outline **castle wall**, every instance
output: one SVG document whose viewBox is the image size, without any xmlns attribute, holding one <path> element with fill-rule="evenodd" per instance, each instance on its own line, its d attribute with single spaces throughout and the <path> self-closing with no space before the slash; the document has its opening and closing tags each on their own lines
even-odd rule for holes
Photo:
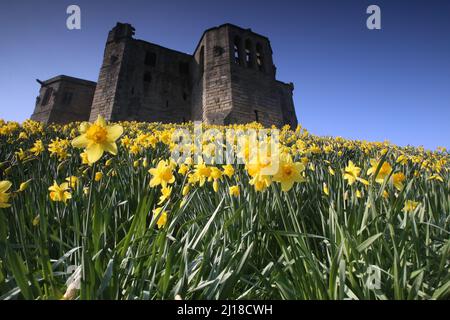
<svg viewBox="0 0 450 320">
<path fill-rule="evenodd" d="M 36 102 L 34 111 L 30 118 L 32 120 L 46 123 L 50 123 L 50 118 L 51 112 L 56 101 L 55 97 L 55 93 L 59 87 L 59 82 L 54 82 L 45 86 L 41 86 L 38 97 L 36 98 Z M 46 93 L 48 96 L 46 97 Z"/>
<path fill-rule="evenodd" d="M 116 101 L 117 107 L 115 116 L 120 119 L 161 122 L 187 122 L 191 117 L 191 96 L 190 65 L 192 56 L 139 40 L 133 40 L 128 43 L 122 63 L 123 67 L 118 84 L 116 94 Z"/>
</svg>

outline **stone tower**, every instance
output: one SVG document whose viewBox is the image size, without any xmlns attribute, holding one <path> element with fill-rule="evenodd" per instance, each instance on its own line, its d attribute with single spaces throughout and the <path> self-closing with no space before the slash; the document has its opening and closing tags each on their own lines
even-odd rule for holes
<svg viewBox="0 0 450 320">
<path fill-rule="evenodd" d="M 105 119 L 113 121 L 124 120 L 131 120 L 160 122 L 185 122 L 190 120 L 191 99 L 191 90 L 190 73 L 192 56 L 184 53 L 162 47 L 145 41 L 133 39 L 134 29 L 131 25 L 118 23 L 109 33 L 107 40 L 102 64 L 95 93 L 90 116 L 91 121 L 95 120 L 98 114 L 104 115 Z"/>
<path fill-rule="evenodd" d="M 280 126 L 288 124 L 296 128 L 297 122 L 292 96 L 293 85 L 277 81 L 275 77 L 276 69 L 273 63 L 271 46 L 268 38 L 253 32 L 249 29 L 244 29 L 228 23 L 205 31 L 194 53 L 194 60 L 198 67 L 194 79 L 192 111 L 193 120 L 203 120 L 209 123 L 223 124 L 252 122 L 257 121 L 267 126 L 274 124 Z"/>
<path fill-rule="evenodd" d="M 33 120 L 48 123 L 65 123 L 75 121 L 85 121 L 89 120 L 89 115 L 96 85 L 96 83 L 91 81 L 70 77 L 64 75 L 60 75 L 44 81 L 37 80 L 41 86 L 38 98 L 37 96 L 34 111 L 30 118 Z"/>
</svg>

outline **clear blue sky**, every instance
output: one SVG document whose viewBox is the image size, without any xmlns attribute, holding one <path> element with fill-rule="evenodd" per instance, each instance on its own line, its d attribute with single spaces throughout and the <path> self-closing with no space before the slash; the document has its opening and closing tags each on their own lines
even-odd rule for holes
<svg viewBox="0 0 450 320">
<path fill-rule="evenodd" d="M 387 140 L 400 145 L 422 145 L 433 150 L 438 145 L 450 147 L 450 0 L 406 1 L 358 0 L 335 1 L 315 0 L 302 1 L 222 0 L 83 1 L 79 0 L 37 1 L 16 0 L 0 2 L 0 119 L 22 121 L 31 115 L 39 87 L 35 79 L 46 79 L 59 74 L 64 74 L 96 81 L 101 63 L 107 33 L 118 21 L 131 23 L 136 29 L 136 37 L 181 51 L 192 53 L 203 31 L 210 27 L 230 22 L 268 36 L 272 45 L 278 80 L 295 83 L 294 98 L 299 122 L 315 134 L 378 141 Z M 382 13 L 382 30 L 372 32 L 366 28 L 366 7 L 371 4 L 380 5 Z M 66 30 L 66 9 L 69 4 L 78 4 L 82 11 L 82 29 L 78 31 Z"/>
</svg>

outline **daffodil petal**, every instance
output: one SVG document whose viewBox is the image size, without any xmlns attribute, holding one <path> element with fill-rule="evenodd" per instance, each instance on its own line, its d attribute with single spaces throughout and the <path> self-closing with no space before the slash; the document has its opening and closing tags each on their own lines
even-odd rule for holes
<svg viewBox="0 0 450 320">
<path fill-rule="evenodd" d="M 87 139 L 85 134 L 83 134 L 73 139 L 72 144 L 73 147 L 80 148 L 85 148 L 87 147 L 89 143 L 88 139 Z"/>
<path fill-rule="evenodd" d="M 118 151 L 117 146 L 115 142 L 108 142 L 103 145 L 105 151 L 106 151 L 114 155 L 116 155 Z"/>
<path fill-rule="evenodd" d="M 1 181 L 0 184 L 0 192 L 5 192 L 9 190 L 11 188 L 12 184 L 10 181 Z"/>
<path fill-rule="evenodd" d="M 88 160 L 91 163 L 93 163 L 99 160 L 102 156 L 104 151 L 101 145 L 97 144 L 91 144 L 86 148 L 86 152 Z"/>
<path fill-rule="evenodd" d="M 107 127 L 107 137 L 108 141 L 113 142 L 115 142 L 123 133 L 123 127 L 120 125 L 113 125 Z"/>
</svg>

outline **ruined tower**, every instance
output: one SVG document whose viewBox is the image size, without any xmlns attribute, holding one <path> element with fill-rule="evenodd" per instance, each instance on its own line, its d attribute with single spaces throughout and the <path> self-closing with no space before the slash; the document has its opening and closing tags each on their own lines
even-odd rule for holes
<svg viewBox="0 0 450 320">
<path fill-rule="evenodd" d="M 33 120 L 48 123 L 65 123 L 75 121 L 85 121 L 89 120 L 89 115 L 96 85 L 97 83 L 81 79 L 61 75 L 44 81 L 37 80 L 41 86 L 39 96 L 37 97 L 34 111 L 30 118 Z"/>
<path fill-rule="evenodd" d="M 230 24 L 226 24 L 206 30 L 201 37 L 193 54 L 187 54 L 134 38 L 135 29 L 129 24 L 119 23 L 108 33 L 101 67 L 91 107 L 85 108 L 83 103 L 71 109 L 81 111 L 75 120 L 88 119 L 93 122 L 100 113 L 108 121 L 131 120 L 170 123 L 176 123 L 199 120 L 212 124 L 222 124 L 245 123 L 256 121 L 266 126 L 275 125 L 279 127 L 286 124 L 296 127 L 297 121 L 293 101 L 293 85 L 276 80 L 276 70 L 272 57 L 272 50 L 269 39 L 252 31 Z M 73 121 L 74 117 L 53 111 L 53 104 L 44 110 L 36 109 L 34 118 L 46 122 L 64 122 Z M 39 116 L 39 114 L 56 114 L 51 117 Z M 93 91 L 94 82 L 87 82 Z M 78 96 L 78 92 L 73 93 Z"/>
<path fill-rule="evenodd" d="M 91 121 L 96 119 L 98 114 L 102 114 L 107 120 L 115 121 L 122 120 L 130 120 L 162 122 L 181 122 L 190 120 L 191 94 L 190 73 L 192 56 L 184 53 L 162 47 L 145 41 L 133 39 L 134 29 L 131 25 L 118 23 L 110 32 L 107 39 L 104 55 L 90 116 Z"/>
<path fill-rule="evenodd" d="M 193 120 L 203 120 L 209 123 L 223 124 L 242 123 L 257 121 L 267 126 L 274 124 L 278 126 L 288 124 L 292 127 L 297 126 L 297 121 L 292 97 L 293 85 L 277 81 L 275 77 L 276 70 L 272 58 L 272 51 L 269 39 L 254 32 L 250 29 L 245 29 L 229 24 L 225 24 L 205 31 L 194 53 L 194 59 L 199 68 L 194 80 L 192 112 Z"/>
</svg>

